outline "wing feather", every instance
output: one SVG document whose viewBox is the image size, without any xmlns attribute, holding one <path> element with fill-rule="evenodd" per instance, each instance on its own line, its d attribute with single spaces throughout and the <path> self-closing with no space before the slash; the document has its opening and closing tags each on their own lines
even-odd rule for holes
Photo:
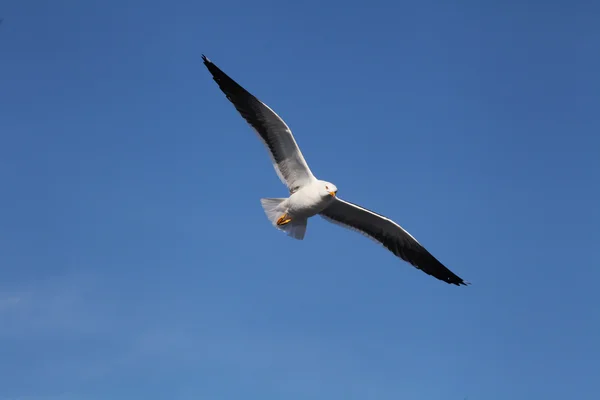
<svg viewBox="0 0 600 400">
<path fill-rule="evenodd" d="M 277 174 L 281 180 L 288 188 L 291 193 L 315 179 L 302 154 L 287 124 L 273 110 L 242 87 L 203 55 L 203 61 L 215 81 L 240 114 L 255 131 L 269 151 L 269 155 Z"/>
<path fill-rule="evenodd" d="M 426 273 L 449 284 L 462 285 L 469 284 L 448 269 L 432 255 L 411 235 L 398 224 L 386 217 L 341 199 L 337 198 L 319 215 L 331 222 L 361 233 L 382 245 L 398 257 Z"/>
</svg>

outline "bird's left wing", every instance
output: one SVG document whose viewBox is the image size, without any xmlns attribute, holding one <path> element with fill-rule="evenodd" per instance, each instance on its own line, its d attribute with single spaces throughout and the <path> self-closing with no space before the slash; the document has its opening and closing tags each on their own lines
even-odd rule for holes
<svg viewBox="0 0 600 400">
<path fill-rule="evenodd" d="M 299 188 L 316 179 L 309 168 L 288 126 L 273 110 L 242 87 L 203 55 L 202 57 L 205 65 L 220 88 L 245 120 L 251 125 L 267 148 L 274 167 L 278 176 L 292 194 Z"/>
<path fill-rule="evenodd" d="M 413 236 L 392 220 L 386 217 L 336 197 L 320 215 L 329 221 L 359 232 L 377 241 L 397 256 L 415 267 L 432 276 L 449 284 L 462 285 L 468 284 L 442 264 L 421 245 Z"/>
</svg>

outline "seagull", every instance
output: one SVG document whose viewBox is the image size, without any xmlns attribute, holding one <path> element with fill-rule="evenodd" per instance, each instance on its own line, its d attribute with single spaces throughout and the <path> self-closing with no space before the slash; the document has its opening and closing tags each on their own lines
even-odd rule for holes
<svg viewBox="0 0 600 400">
<path fill-rule="evenodd" d="M 333 183 L 315 178 L 300 150 L 288 125 L 268 106 L 237 83 L 206 57 L 202 55 L 203 62 L 222 92 L 256 133 L 267 149 L 275 170 L 284 185 L 288 188 L 290 195 L 286 198 L 260 198 L 262 208 L 272 225 L 294 239 L 302 240 L 305 235 L 308 219 L 318 214 L 328 221 L 360 233 L 382 245 L 396 256 L 427 274 L 447 283 L 459 286 L 469 284 L 446 267 L 424 248 L 412 235 L 391 219 L 360 206 L 337 197 L 338 188 Z"/>
</svg>

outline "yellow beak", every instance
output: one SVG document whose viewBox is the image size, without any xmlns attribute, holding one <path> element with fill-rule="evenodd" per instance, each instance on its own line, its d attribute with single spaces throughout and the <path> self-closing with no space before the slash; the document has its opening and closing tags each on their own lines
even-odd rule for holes
<svg viewBox="0 0 600 400">
<path fill-rule="evenodd" d="M 328 193 L 333 197 L 335 197 L 336 193 L 337 192 L 332 192 L 334 191 Z"/>
</svg>

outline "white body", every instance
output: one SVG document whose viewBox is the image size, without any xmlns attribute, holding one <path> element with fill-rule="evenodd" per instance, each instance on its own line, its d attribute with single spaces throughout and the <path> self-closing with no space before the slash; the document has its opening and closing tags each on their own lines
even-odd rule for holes
<svg viewBox="0 0 600 400">
<path fill-rule="evenodd" d="M 292 219 L 307 219 L 321 212 L 333 201 L 334 197 L 321 189 L 322 185 L 320 181 L 314 181 L 311 184 L 301 188 L 285 200 L 281 205 L 281 206 Z"/>
<path fill-rule="evenodd" d="M 305 234 L 308 218 L 317 215 L 328 207 L 335 198 L 337 188 L 331 183 L 315 179 L 312 179 L 309 183 L 300 187 L 287 198 L 265 198 L 261 199 L 262 206 L 268 218 L 275 227 L 285 232 L 290 236 L 296 239 L 302 240 Z M 279 224 L 280 218 L 290 219 L 290 223 Z"/>
</svg>

